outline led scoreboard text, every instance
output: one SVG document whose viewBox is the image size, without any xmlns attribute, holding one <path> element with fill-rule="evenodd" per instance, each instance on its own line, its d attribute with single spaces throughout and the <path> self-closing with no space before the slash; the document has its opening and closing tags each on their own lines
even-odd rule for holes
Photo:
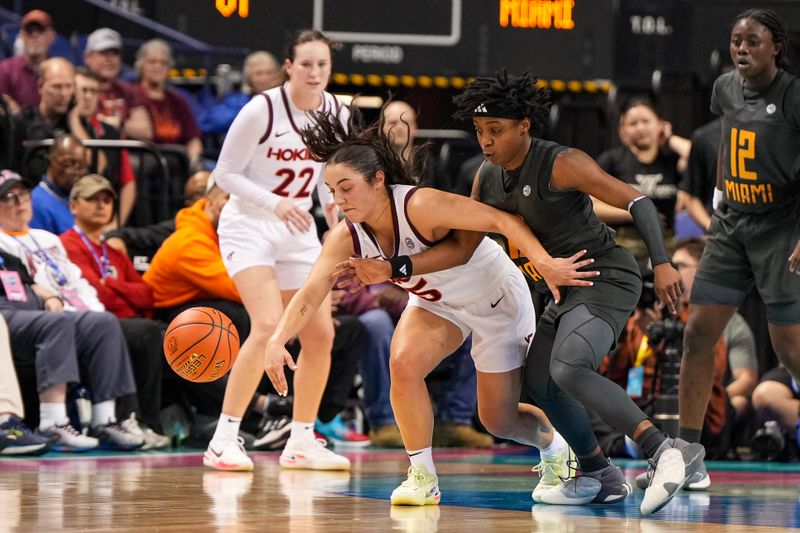
<svg viewBox="0 0 800 533">
<path fill-rule="evenodd" d="M 225 17 L 229 17 L 238 11 L 239 18 L 247 18 L 249 15 L 249 6 L 250 0 L 215 0 L 217 11 Z"/>
<path fill-rule="evenodd" d="M 563 30 L 572 30 L 575 26 L 572 16 L 575 0 L 499 0 L 499 23 L 501 27 L 526 28 L 538 28 L 547 29 L 551 28 Z"/>
</svg>

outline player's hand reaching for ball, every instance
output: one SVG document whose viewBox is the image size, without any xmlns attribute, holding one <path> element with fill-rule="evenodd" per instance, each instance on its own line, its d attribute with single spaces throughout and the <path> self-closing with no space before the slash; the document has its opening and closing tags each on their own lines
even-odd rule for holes
<svg viewBox="0 0 800 533">
<path fill-rule="evenodd" d="M 311 215 L 306 211 L 298 207 L 295 203 L 288 199 L 284 199 L 279 201 L 275 210 L 275 214 L 282 220 L 289 230 L 290 234 L 294 235 L 296 230 L 302 233 L 310 230 L 313 220 Z"/>
<path fill-rule="evenodd" d="M 658 308 L 661 309 L 665 306 L 672 315 L 676 315 L 676 307 L 685 290 L 685 288 L 681 277 L 677 270 L 669 263 L 663 263 L 654 267 L 654 281 L 655 289 L 659 302 Z"/>
<path fill-rule="evenodd" d="M 264 369 L 271 382 L 278 394 L 285 397 L 288 393 L 288 386 L 284 369 L 284 364 L 294 371 L 297 367 L 292 357 L 286 349 L 284 345 L 273 339 L 270 339 L 267 345 L 264 360 Z"/>
</svg>

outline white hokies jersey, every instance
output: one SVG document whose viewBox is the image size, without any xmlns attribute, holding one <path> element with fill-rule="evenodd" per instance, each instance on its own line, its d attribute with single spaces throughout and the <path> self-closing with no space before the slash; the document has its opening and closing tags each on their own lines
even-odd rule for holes
<svg viewBox="0 0 800 533">
<path fill-rule="evenodd" d="M 470 259 L 466 264 L 438 272 L 413 276 L 409 279 L 393 280 L 393 282 L 417 297 L 434 303 L 439 303 L 450 306 L 463 306 L 491 293 L 506 275 L 517 270 L 498 244 L 488 238 L 484 238 Z M 381 250 L 377 240 L 368 225 L 346 221 L 353 238 L 355 254 L 360 257 L 377 257 L 388 258 L 398 255 L 415 255 L 435 245 L 420 234 L 409 219 L 406 207 L 410 198 L 417 191 L 416 187 L 405 185 L 395 185 L 391 187 L 393 197 L 390 205 L 394 224 L 394 250 Z"/>
<path fill-rule="evenodd" d="M 254 96 L 252 101 L 241 111 L 247 114 L 249 124 L 257 122 L 261 127 L 258 133 L 258 143 L 242 173 L 246 178 L 261 189 L 292 200 L 302 209 L 310 211 L 312 204 L 312 192 L 316 186 L 321 204 L 333 203 L 332 198 L 323 178 L 323 164 L 312 160 L 300 136 L 300 131 L 312 121 L 308 114 L 293 104 L 288 93 L 288 85 L 284 84 Z M 349 116 L 349 109 L 341 104 L 331 93 L 322 92 L 323 101 L 317 111 L 332 113 L 346 123 Z M 235 190 L 231 190 L 233 203 L 249 204 L 247 197 L 240 202 Z"/>
</svg>

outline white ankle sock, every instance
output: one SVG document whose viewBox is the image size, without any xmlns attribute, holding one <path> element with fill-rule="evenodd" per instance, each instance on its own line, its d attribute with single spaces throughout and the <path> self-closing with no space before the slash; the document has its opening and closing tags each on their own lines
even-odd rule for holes
<svg viewBox="0 0 800 533">
<path fill-rule="evenodd" d="M 554 431 L 553 439 L 550 445 L 546 448 L 540 449 L 540 454 L 542 458 L 553 458 L 557 455 L 566 451 L 568 445 L 561 435 L 556 431 Z"/>
<path fill-rule="evenodd" d="M 115 400 L 111 399 L 93 404 L 92 408 L 91 427 L 97 427 L 116 422 L 115 409 Z"/>
<path fill-rule="evenodd" d="M 39 428 L 42 430 L 47 429 L 55 425 L 64 425 L 68 420 L 65 403 L 40 403 L 40 421 Z"/>
<path fill-rule="evenodd" d="M 291 424 L 290 440 L 293 440 L 302 442 L 314 439 L 314 422 L 298 422 L 292 421 Z"/>
<path fill-rule="evenodd" d="M 429 474 L 436 475 L 436 471 L 432 457 L 432 447 L 428 447 L 420 450 L 406 450 L 412 465 L 418 465 L 416 464 L 424 465 Z"/>
<path fill-rule="evenodd" d="M 218 440 L 235 439 L 238 435 L 242 418 L 228 415 L 223 413 L 220 416 L 212 441 Z"/>
</svg>

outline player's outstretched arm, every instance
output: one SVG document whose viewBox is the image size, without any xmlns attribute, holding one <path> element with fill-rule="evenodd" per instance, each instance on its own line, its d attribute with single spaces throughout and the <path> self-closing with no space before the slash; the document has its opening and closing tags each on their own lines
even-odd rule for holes
<svg viewBox="0 0 800 533">
<path fill-rule="evenodd" d="M 645 242 L 653 265 L 655 289 L 661 306 L 666 306 L 672 314 L 675 314 L 678 301 L 684 290 L 682 279 L 679 273 L 671 266 L 664 242 L 657 211 L 653 202 L 631 186 L 608 174 L 588 155 L 578 149 L 571 149 L 559 155 L 554 163 L 550 186 L 556 190 L 578 190 L 596 198 L 612 206 L 627 210 L 631 214 L 635 224 Z"/>
<path fill-rule="evenodd" d="M 301 331 L 329 294 L 336 279 L 335 274 L 335 265 L 354 254 L 352 240 L 346 225 L 340 224 L 333 229 L 324 242 L 321 253 L 304 284 L 293 297 L 283 312 L 275 330 L 269 339 L 264 358 L 264 368 L 270 380 L 278 393 L 284 396 L 288 393 L 288 387 L 283 366 L 287 365 L 294 370 L 296 367 L 290 355 L 285 348 L 286 342 Z"/>
<path fill-rule="evenodd" d="M 469 198 L 432 189 L 421 189 L 410 200 L 408 210 L 419 227 L 468 230 L 478 232 L 490 232 L 499 233 L 514 241 L 520 249 L 533 263 L 538 272 L 542 274 L 556 301 L 560 301 L 559 286 L 588 286 L 592 283 L 584 278 L 595 277 L 597 272 L 583 272 L 579 269 L 591 264 L 593 259 L 581 259 L 586 251 L 581 251 L 568 258 L 552 258 L 528 226 L 520 217 L 494 208 Z"/>
</svg>

